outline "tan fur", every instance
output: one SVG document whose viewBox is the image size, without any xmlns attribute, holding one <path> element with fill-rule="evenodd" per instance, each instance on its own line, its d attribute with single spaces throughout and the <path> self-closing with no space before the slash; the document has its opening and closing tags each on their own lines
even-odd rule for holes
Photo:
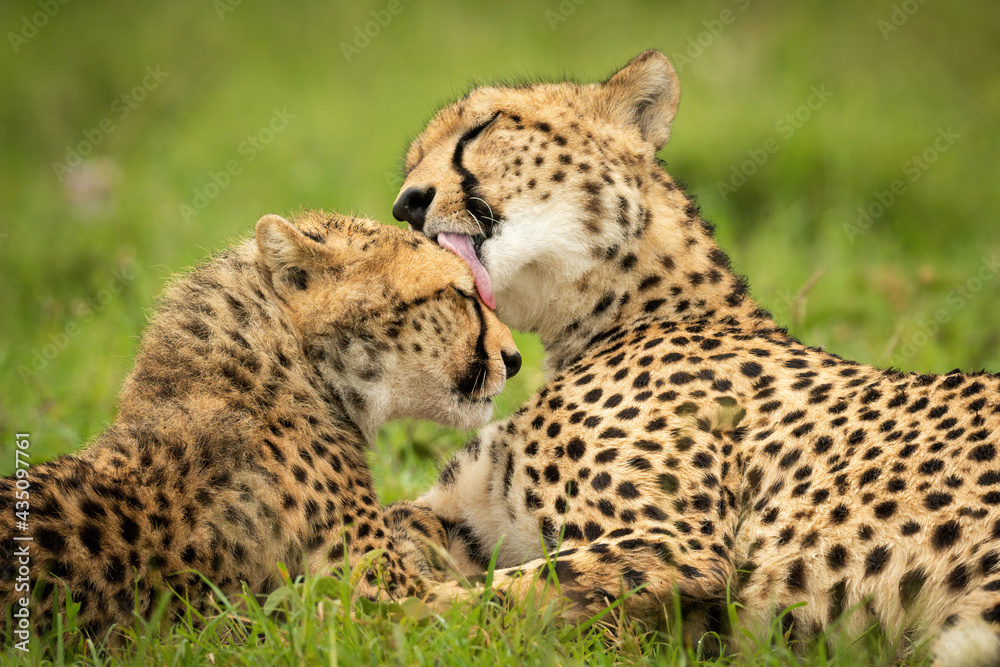
<svg viewBox="0 0 1000 667">
<path fill-rule="evenodd" d="M 552 557 L 563 594 L 574 602 L 569 619 L 590 615 L 640 585 L 622 609 L 653 624 L 679 592 L 690 638 L 710 629 L 724 630 L 727 585 L 747 627 L 762 632 L 777 611 L 802 601 L 808 604 L 784 616 L 797 636 L 810 637 L 847 612 L 841 627 L 853 634 L 876 623 L 900 642 L 901 653 L 946 627 L 1000 631 L 1000 378 L 994 375 L 913 375 L 859 365 L 795 341 L 752 301 L 697 209 L 655 160 L 655 151 L 667 140 L 678 97 L 677 78 L 664 55 L 650 50 L 602 84 L 556 83 L 476 90 L 438 113 L 409 149 L 404 190 L 435 188 L 421 215 L 402 212 L 431 239 L 443 232 L 472 234 L 480 244 L 479 257 L 492 278 L 501 318 L 513 327 L 537 331 L 545 344 L 550 381 L 528 404 L 508 419 L 490 425 L 449 465 L 438 484 L 420 499 L 445 521 L 451 547 L 472 574 L 501 540 L 498 581 L 521 596 L 539 585 L 515 573 L 546 570 L 543 553 Z M 977 641 L 974 659 L 997 660 L 996 642 Z"/>
<path fill-rule="evenodd" d="M 160 595 L 172 589 L 204 613 L 211 587 L 193 571 L 201 572 L 226 595 L 237 594 L 244 583 L 252 593 L 267 594 L 281 582 L 277 565 L 284 562 L 290 575 L 330 573 L 374 550 L 385 550 L 373 569 L 362 580 L 357 593 L 370 598 L 428 594 L 429 568 L 422 536 L 444 534 L 419 508 L 395 507 L 391 527 L 378 503 L 365 456 L 379 425 L 400 416 L 420 416 L 465 429 L 487 421 L 505 380 L 504 356 L 516 353 L 509 331 L 476 298 L 472 277 L 459 259 L 415 234 L 363 220 L 309 211 L 291 222 L 273 214 L 258 221 L 255 238 L 224 252 L 172 285 L 146 332 L 134 369 L 123 384 L 116 421 L 82 452 L 30 468 L 31 500 L 27 531 L 14 526 L 14 479 L 0 480 L 0 608 L 20 608 L 15 536 L 30 537 L 31 620 L 41 632 L 48 628 L 65 583 L 81 607 L 78 618 L 84 630 L 101 635 L 111 624 L 150 614 Z"/>
</svg>

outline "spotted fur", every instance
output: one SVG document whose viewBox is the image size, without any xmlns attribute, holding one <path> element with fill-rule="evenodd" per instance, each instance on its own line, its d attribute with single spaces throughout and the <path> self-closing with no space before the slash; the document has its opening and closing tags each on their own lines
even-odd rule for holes
<svg viewBox="0 0 1000 667">
<path fill-rule="evenodd" d="M 358 594 L 371 598 L 428 594 L 429 570 L 422 534 L 443 536 L 442 528 L 420 508 L 396 507 L 391 527 L 376 497 L 365 455 L 380 424 L 401 416 L 430 418 L 466 429 L 487 422 L 516 350 L 508 330 L 478 301 L 470 273 L 459 260 L 419 235 L 369 221 L 310 211 L 292 222 L 269 215 L 257 222 L 256 237 L 221 254 L 170 286 L 145 335 L 134 369 L 125 382 L 115 423 L 81 452 L 30 468 L 29 530 L 15 527 L 15 480 L 0 479 L 0 608 L 19 604 L 17 549 L 30 546 L 31 618 L 42 633 L 52 624 L 51 612 L 66 585 L 80 606 L 78 619 L 83 629 L 100 635 L 113 623 L 129 624 L 135 613 L 147 618 L 163 593 L 171 589 L 205 612 L 212 584 L 228 595 L 239 593 L 244 583 L 252 593 L 267 594 L 282 581 L 276 564 L 285 563 L 289 575 L 332 572 L 376 549 L 385 550 L 359 584 Z M 183 604 L 175 597 L 169 605 L 176 612 Z"/>
<path fill-rule="evenodd" d="M 541 334 L 550 379 L 534 398 L 514 415 L 485 428 L 450 464 L 438 484 L 420 499 L 450 525 L 449 547 L 466 572 L 481 571 L 498 542 L 501 584 L 522 595 L 541 586 L 515 574 L 547 569 L 542 555 L 550 556 L 564 596 L 573 602 L 570 619 L 591 615 L 635 588 L 622 607 L 637 619 L 655 621 L 678 592 L 691 638 L 725 626 L 719 610 L 729 592 L 740 605 L 743 625 L 763 629 L 776 612 L 805 601 L 784 617 L 797 637 L 810 637 L 843 616 L 841 628 L 855 634 L 874 623 L 900 642 L 901 652 L 947 628 L 971 628 L 983 641 L 934 646 L 939 660 L 1000 661 L 1000 378 L 986 374 L 915 375 L 858 364 L 796 341 L 753 301 L 698 209 L 658 163 L 654 153 L 666 143 L 679 98 L 676 74 L 663 54 L 650 50 L 600 84 L 560 83 L 477 89 L 439 112 L 408 150 L 406 179 L 395 212 L 432 239 L 444 232 L 471 235 L 492 281 L 501 318 L 512 326 Z M 424 192 L 421 210 L 399 206 L 407 192 Z"/>
</svg>

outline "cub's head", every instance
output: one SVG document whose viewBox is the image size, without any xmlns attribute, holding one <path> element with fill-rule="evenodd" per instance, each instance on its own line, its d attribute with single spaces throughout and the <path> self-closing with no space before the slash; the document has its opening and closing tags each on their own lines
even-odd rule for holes
<svg viewBox="0 0 1000 667">
<path fill-rule="evenodd" d="M 310 211 L 291 221 L 273 214 L 262 217 L 256 225 L 256 245 L 263 269 L 268 272 L 275 292 L 301 340 L 303 348 L 329 387 L 338 392 L 347 410 L 369 438 L 385 421 L 405 417 L 423 418 L 459 428 L 474 428 L 491 419 L 493 398 L 501 392 L 507 379 L 520 368 L 520 357 L 508 330 L 478 298 L 473 278 L 464 262 L 415 233 L 363 219 Z"/>
<path fill-rule="evenodd" d="M 498 304 L 499 316 L 516 328 L 538 330 L 538 318 L 545 316 L 545 297 L 554 297 L 613 253 L 622 255 L 649 224 L 649 211 L 643 195 L 654 180 L 673 186 L 655 160 L 655 152 L 667 142 L 679 99 L 678 78 L 666 57 L 658 51 L 646 51 L 603 83 L 584 85 L 561 83 L 479 88 L 439 112 L 407 151 L 405 182 L 392 210 L 395 217 L 463 257 L 474 273 L 480 294 L 488 305 Z"/>
</svg>

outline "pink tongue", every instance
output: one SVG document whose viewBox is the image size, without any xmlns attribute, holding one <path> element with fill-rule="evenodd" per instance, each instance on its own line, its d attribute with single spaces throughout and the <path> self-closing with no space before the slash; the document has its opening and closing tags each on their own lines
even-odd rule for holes
<svg viewBox="0 0 1000 667">
<path fill-rule="evenodd" d="M 492 290 L 492 286 L 490 276 L 476 255 L 470 236 L 464 234 L 442 233 L 437 236 L 437 240 L 440 245 L 458 255 L 469 267 L 472 273 L 482 301 L 492 309 L 496 309 L 496 300 Z"/>
</svg>

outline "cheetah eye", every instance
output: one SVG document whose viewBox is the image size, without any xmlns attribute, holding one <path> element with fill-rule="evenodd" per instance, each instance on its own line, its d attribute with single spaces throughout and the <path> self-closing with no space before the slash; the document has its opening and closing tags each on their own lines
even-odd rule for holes
<svg viewBox="0 0 1000 667">
<path fill-rule="evenodd" d="M 490 119 L 479 125 L 472 128 L 464 133 L 460 139 L 458 144 L 464 144 L 473 140 L 495 120 L 500 114 L 500 112 L 496 112 Z"/>
</svg>

